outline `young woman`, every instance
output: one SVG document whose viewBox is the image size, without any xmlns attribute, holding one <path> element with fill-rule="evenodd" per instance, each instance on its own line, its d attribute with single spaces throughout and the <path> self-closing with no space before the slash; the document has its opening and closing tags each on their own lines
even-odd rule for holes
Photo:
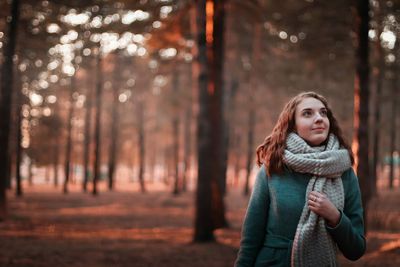
<svg viewBox="0 0 400 267">
<path fill-rule="evenodd" d="M 353 156 L 350 148 L 344 139 L 338 124 L 324 97 L 313 92 L 306 92 L 296 96 L 286 104 L 272 132 L 257 149 L 257 162 L 261 167 L 255 182 L 243 225 L 240 249 L 235 263 L 235 267 L 254 266 L 299 266 L 314 267 L 337 266 L 336 252 L 338 248 L 347 259 L 357 260 L 364 254 L 366 245 L 364 234 L 363 211 L 358 181 L 352 168 Z"/>
</svg>

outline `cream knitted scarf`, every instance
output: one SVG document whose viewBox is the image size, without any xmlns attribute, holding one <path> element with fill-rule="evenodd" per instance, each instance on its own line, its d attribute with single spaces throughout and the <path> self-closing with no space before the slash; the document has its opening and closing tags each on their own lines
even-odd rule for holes
<svg viewBox="0 0 400 267">
<path fill-rule="evenodd" d="M 324 219 L 308 209 L 307 197 L 312 190 L 326 194 L 329 199 L 337 208 L 342 210 L 344 206 L 344 192 L 341 175 L 344 171 L 351 167 L 351 163 L 348 151 L 340 147 L 338 139 L 331 133 L 325 146 L 311 147 L 300 137 L 294 133 L 290 133 L 287 138 L 284 159 L 285 164 L 296 172 L 312 174 L 313 175 L 307 186 L 305 203 L 297 228 L 293 243 L 291 258 L 291 266 L 337 266 L 336 259 L 336 245 L 327 231 Z"/>
</svg>

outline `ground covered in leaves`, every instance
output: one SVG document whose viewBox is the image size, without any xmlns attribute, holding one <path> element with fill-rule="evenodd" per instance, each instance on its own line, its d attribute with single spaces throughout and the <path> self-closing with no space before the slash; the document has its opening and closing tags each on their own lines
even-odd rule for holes
<svg viewBox="0 0 400 267">
<path fill-rule="evenodd" d="M 11 191 L 8 197 L 9 219 L 0 223 L 0 266 L 36 267 L 121 266 L 169 266 L 218 267 L 233 266 L 240 240 L 240 229 L 248 198 L 242 196 L 240 190 L 231 190 L 226 196 L 227 216 L 231 228 L 216 231 L 217 243 L 192 244 L 193 229 L 194 199 L 193 191 L 174 196 L 170 192 L 151 190 L 144 195 L 134 190 L 118 190 L 114 192 L 103 191 L 97 196 L 81 193 L 78 186 L 72 188 L 70 194 L 64 195 L 58 190 L 46 185 L 39 185 L 31 188 L 26 188 L 23 198 L 16 198 Z M 392 192 L 386 191 L 380 192 L 379 196 L 370 203 L 370 230 L 368 236 L 368 252 L 362 259 L 354 263 L 341 258 L 341 266 L 400 266 L 400 190 Z"/>
</svg>

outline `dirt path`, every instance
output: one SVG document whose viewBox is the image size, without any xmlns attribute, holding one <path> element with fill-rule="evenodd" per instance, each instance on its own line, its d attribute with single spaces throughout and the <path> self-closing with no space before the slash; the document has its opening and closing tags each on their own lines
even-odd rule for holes
<svg viewBox="0 0 400 267">
<path fill-rule="evenodd" d="M 216 267 L 233 266 L 240 240 L 240 229 L 247 202 L 238 192 L 234 191 L 229 193 L 226 199 L 228 209 L 227 216 L 231 225 L 230 229 L 216 231 L 218 243 L 196 244 L 191 243 L 193 218 L 193 193 L 186 193 L 174 198 L 169 192 L 151 192 L 144 194 L 133 192 L 102 192 L 98 197 L 72 190 L 71 194 L 65 195 L 44 186 L 27 191 L 22 199 L 18 199 L 9 194 L 9 220 L 0 224 L 0 266 L 37 267 L 67 266 L 71 267 L 86 266 L 168 266 L 199 266 Z M 373 230 L 368 237 L 368 252 L 363 259 L 355 263 L 341 259 L 342 266 L 400 266 L 400 233 Z M 394 198 L 400 203 L 400 197 Z"/>
</svg>

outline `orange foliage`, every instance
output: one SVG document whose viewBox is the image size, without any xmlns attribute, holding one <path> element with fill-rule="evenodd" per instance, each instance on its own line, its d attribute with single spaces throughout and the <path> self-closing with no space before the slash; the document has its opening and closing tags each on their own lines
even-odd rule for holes
<svg viewBox="0 0 400 267">
<path fill-rule="evenodd" d="M 354 86 L 355 90 L 354 99 L 354 132 L 352 145 L 352 149 L 354 156 L 354 163 L 353 167 L 356 172 L 357 172 L 358 163 L 359 161 L 358 157 L 359 143 L 357 132 L 359 128 L 359 120 L 360 100 L 360 89 L 358 76 L 355 77 L 355 82 Z"/>
<path fill-rule="evenodd" d="M 214 4 L 212 0 L 208 0 L 206 3 L 206 41 L 209 46 L 211 46 L 213 42 L 213 30 L 214 26 L 213 22 L 214 18 Z"/>
</svg>

